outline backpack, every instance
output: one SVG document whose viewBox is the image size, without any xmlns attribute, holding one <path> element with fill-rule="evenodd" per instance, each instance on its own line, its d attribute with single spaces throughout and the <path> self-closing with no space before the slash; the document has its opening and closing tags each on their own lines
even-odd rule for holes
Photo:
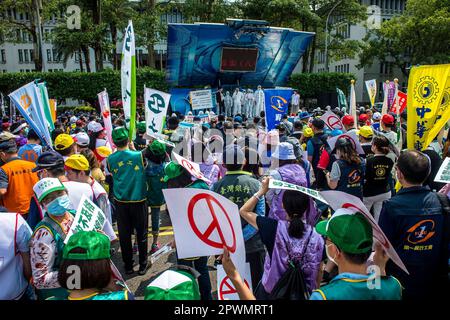
<svg viewBox="0 0 450 320">
<path fill-rule="evenodd" d="M 269 300 L 309 300 L 310 293 L 307 287 L 304 274 L 301 268 L 304 257 L 310 240 L 312 236 L 313 230 L 310 231 L 309 237 L 304 249 L 300 262 L 295 262 L 290 259 L 288 268 L 275 285 L 273 289 L 269 295 Z"/>
</svg>

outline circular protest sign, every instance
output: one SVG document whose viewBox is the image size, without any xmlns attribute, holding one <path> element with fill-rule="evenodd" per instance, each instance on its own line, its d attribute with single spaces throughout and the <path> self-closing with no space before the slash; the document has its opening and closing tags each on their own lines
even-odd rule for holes
<svg viewBox="0 0 450 320">
<path fill-rule="evenodd" d="M 341 122 L 341 120 L 336 116 L 330 115 L 327 120 L 327 125 L 332 129 L 341 129 L 343 128 Z"/>
<path fill-rule="evenodd" d="M 203 177 L 202 173 L 196 170 L 196 168 L 188 161 L 184 159 L 181 160 L 181 165 L 187 169 L 193 176 L 199 179 L 202 179 Z"/>
<path fill-rule="evenodd" d="M 354 149 L 356 150 L 356 143 L 352 137 L 348 135 L 344 134 L 342 135 L 340 135 L 338 139 L 345 138 L 349 139 L 352 144 Z"/>
<path fill-rule="evenodd" d="M 218 297 L 219 295 L 219 300 L 225 300 L 224 298 L 224 294 L 225 295 L 237 294 L 237 292 L 233 285 L 232 285 L 231 281 L 227 275 L 222 281 L 219 288 Z M 248 284 L 247 280 L 244 279 L 244 282 L 247 287 L 250 288 L 249 284 Z"/>
<path fill-rule="evenodd" d="M 236 236 L 231 219 L 226 211 L 219 201 L 211 195 L 205 193 L 201 193 L 194 196 L 190 201 L 188 205 L 188 218 L 191 228 L 200 240 L 210 246 L 221 249 L 225 246 L 233 254 L 236 250 Z M 212 219 L 211 222 L 205 230 L 201 231 L 198 226 L 197 220 L 201 213 L 202 216 L 206 215 L 210 215 Z M 198 208 L 196 212 L 196 207 L 200 201 L 205 201 L 209 212 L 199 212 Z M 220 241 L 210 239 L 214 231 L 217 231 Z M 219 217 L 222 217 L 221 222 L 225 221 L 227 225 L 220 224 Z M 214 208 L 213 204 L 218 208 L 217 213 Z M 224 228 L 227 232 L 227 238 L 224 234 Z"/>
</svg>

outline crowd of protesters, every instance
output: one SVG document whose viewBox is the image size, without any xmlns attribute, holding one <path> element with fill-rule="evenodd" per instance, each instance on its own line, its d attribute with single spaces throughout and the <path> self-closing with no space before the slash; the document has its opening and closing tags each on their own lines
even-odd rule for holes
<svg viewBox="0 0 450 320">
<path fill-rule="evenodd" d="M 215 261 L 222 264 L 242 299 L 276 299 L 282 285 L 289 287 L 285 276 L 291 265 L 298 265 L 304 278 L 303 297 L 315 300 L 423 299 L 448 286 L 450 186 L 435 182 L 434 177 L 446 157 L 450 157 L 449 134 L 443 130 L 426 150 L 397 150 L 396 121 L 402 121 L 401 131 L 406 129 L 406 115 L 382 114 L 368 108 L 359 108 L 356 119 L 337 107 L 334 111 L 341 119 L 344 130 L 330 129 L 320 117 L 326 110 L 300 111 L 290 116 L 285 115 L 275 129 L 267 132 L 264 112 L 249 119 L 244 113 L 231 116 L 209 112 L 199 115 L 173 113 L 168 117 L 161 136 L 147 136 L 143 114 L 137 121 L 136 139 L 130 141 L 125 119 L 121 114 L 112 116 L 113 130 L 109 136 L 98 113 L 60 114 L 52 132 L 53 148 L 43 147 L 40 138 L 20 117 L 3 119 L 0 137 L 0 201 L 2 206 L 0 216 L 0 299 L 128 300 L 134 298 L 110 268 L 111 243 L 118 240 L 125 273 L 145 275 L 151 267 L 148 256 L 159 250 L 160 215 L 166 202 L 161 190 L 169 188 L 209 189 L 232 201 L 239 206 L 247 261 L 250 265 L 253 292 L 245 286 L 227 250 Z M 374 241 L 372 226 L 363 214 L 346 209 L 334 210 L 300 192 L 268 188 L 270 178 L 317 190 L 337 190 L 360 198 L 384 232 L 408 270 L 408 275 L 391 261 L 379 243 Z M 209 257 L 198 257 L 193 259 L 178 259 L 178 276 L 186 278 L 192 295 L 174 297 L 149 286 L 145 299 L 213 299 L 208 265 Z M 64 243 L 83 194 L 95 203 L 104 213 L 108 221 L 102 231 L 78 232 Z M 210 184 L 192 176 L 170 156 L 173 151 L 197 163 Z M 82 270 L 81 286 L 73 289 L 68 284 L 68 269 L 75 265 Z M 363 152 L 359 154 L 350 138 L 338 138 L 344 132 L 356 131 Z M 372 278 L 370 266 L 378 267 L 381 284 L 375 287 L 368 285 Z M 333 149 L 327 142 L 337 136 Z"/>
</svg>

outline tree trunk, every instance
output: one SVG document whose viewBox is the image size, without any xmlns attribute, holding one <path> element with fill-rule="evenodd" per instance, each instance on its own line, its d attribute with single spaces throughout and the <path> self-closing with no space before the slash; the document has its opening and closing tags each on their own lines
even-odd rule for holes
<svg viewBox="0 0 450 320">
<path fill-rule="evenodd" d="M 302 73 L 307 73 L 308 71 L 308 62 L 310 50 L 309 47 L 305 52 L 303 56 L 302 67 Z"/>
<path fill-rule="evenodd" d="M 94 48 L 95 64 L 96 71 L 100 71 L 103 70 L 103 56 L 101 40 L 99 38 L 95 43 L 93 47 Z M 93 24 L 99 26 L 101 23 L 101 1 L 99 0 L 95 0 L 93 4 Z"/>
<path fill-rule="evenodd" d="M 83 72 L 84 70 L 83 65 L 83 61 L 82 54 L 81 50 L 78 50 L 79 61 L 80 71 Z"/>
<path fill-rule="evenodd" d="M 86 71 L 89 72 L 91 72 L 90 63 L 90 56 L 89 47 L 85 46 L 82 46 L 82 50 L 85 58 Z"/>
<path fill-rule="evenodd" d="M 113 54 L 112 61 L 114 71 L 119 69 L 119 60 L 116 52 L 117 36 L 117 26 L 113 24 L 110 24 L 110 28 L 111 32 L 112 42 L 114 46 L 112 54 Z"/>
<path fill-rule="evenodd" d="M 149 43 L 147 47 L 148 53 L 148 65 L 152 68 L 156 68 L 155 58 L 154 51 L 154 45 L 151 43 Z"/>
<path fill-rule="evenodd" d="M 309 72 L 312 73 L 313 73 L 314 66 L 315 64 L 315 54 L 317 46 L 317 37 L 315 36 L 313 40 L 312 47 L 311 45 L 310 57 L 310 61 Z M 314 29 L 315 34 L 317 35 L 317 26 L 315 26 Z"/>
<path fill-rule="evenodd" d="M 38 18 L 39 12 L 40 11 L 35 9 L 38 7 L 38 3 L 33 1 L 33 8 L 28 12 L 30 17 L 30 29 L 32 29 L 28 31 L 32 34 L 33 42 L 34 58 L 35 70 L 38 71 L 42 71 L 43 67 L 42 59 L 43 59 L 41 47 L 39 46 L 39 42 L 37 30 L 37 24 L 39 17 Z"/>
</svg>

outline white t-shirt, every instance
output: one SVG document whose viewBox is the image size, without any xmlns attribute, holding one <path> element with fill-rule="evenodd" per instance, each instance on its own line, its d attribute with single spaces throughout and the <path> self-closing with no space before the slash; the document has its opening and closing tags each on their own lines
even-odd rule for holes
<svg viewBox="0 0 450 320">
<path fill-rule="evenodd" d="M 1 212 L 0 215 L 0 300 L 15 300 L 21 298 L 25 291 L 28 285 L 23 273 L 23 264 L 21 252 L 29 252 L 29 241 L 33 232 L 20 214 L 12 213 L 7 213 Z"/>
</svg>

